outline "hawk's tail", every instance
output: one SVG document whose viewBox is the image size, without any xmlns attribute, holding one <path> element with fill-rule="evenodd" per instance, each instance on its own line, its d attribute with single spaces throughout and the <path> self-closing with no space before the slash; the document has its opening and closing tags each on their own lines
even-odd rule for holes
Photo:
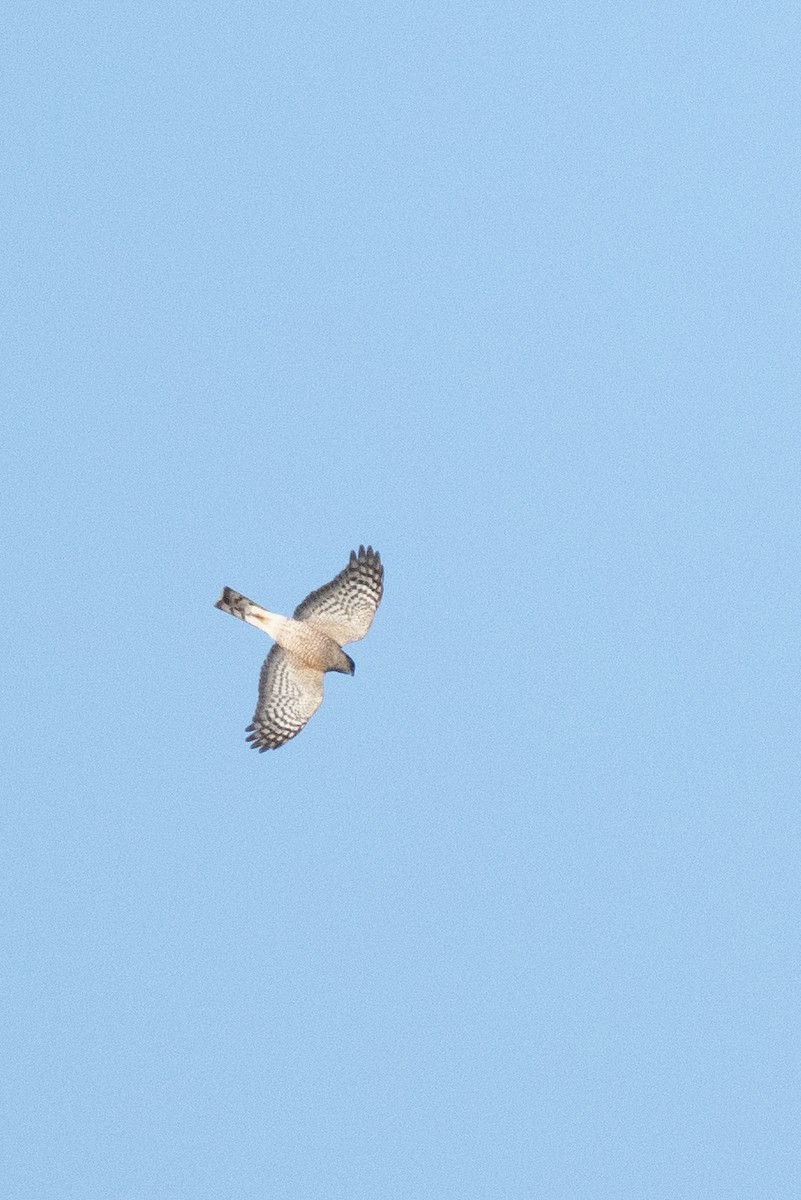
<svg viewBox="0 0 801 1200">
<path fill-rule="evenodd" d="M 215 607 L 242 620 L 260 627 L 266 610 L 239 593 L 228 587 L 224 587 L 221 595 L 216 603 Z"/>
</svg>

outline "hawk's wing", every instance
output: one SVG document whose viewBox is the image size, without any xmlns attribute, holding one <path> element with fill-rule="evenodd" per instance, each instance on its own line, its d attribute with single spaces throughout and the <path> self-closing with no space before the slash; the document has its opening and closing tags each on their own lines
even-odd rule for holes
<svg viewBox="0 0 801 1200">
<path fill-rule="evenodd" d="M 295 619 L 309 622 L 333 639 L 340 645 L 359 640 L 366 635 L 381 599 L 383 590 L 383 569 L 379 553 L 360 545 L 358 555 L 352 550 L 348 566 L 331 581 L 307 596 L 296 609 L 293 615 Z"/>
<path fill-rule="evenodd" d="M 264 661 L 260 676 L 258 701 L 252 724 L 247 729 L 249 743 L 261 752 L 281 745 L 298 734 L 320 705 L 323 698 L 323 673 L 307 666 L 295 656 L 275 644 Z"/>
</svg>

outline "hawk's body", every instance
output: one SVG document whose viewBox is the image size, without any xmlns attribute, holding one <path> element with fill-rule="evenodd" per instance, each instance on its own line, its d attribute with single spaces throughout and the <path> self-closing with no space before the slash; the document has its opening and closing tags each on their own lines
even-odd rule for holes
<svg viewBox="0 0 801 1200">
<path fill-rule="evenodd" d="M 279 746 L 300 732 L 323 700 L 323 675 L 327 670 L 353 675 L 354 663 L 341 649 L 343 644 L 363 638 L 368 630 L 381 599 L 383 588 L 383 567 L 378 553 L 360 546 L 358 554 L 351 552 L 349 563 L 334 579 L 309 595 L 296 609 L 291 619 L 270 612 L 229 588 L 225 588 L 215 606 L 268 633 L 275 642 L 261 670 L 258 702 L 247 740 L 260 751 Z"/>
</svg>

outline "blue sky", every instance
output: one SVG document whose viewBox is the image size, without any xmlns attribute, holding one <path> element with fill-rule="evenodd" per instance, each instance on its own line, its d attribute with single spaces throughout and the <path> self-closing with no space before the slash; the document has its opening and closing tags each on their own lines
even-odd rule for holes
<svg viewBox="0 0 801 1200">
<path fill-rule="evenodd" d="M 292 1200 L 794 1198 L 799 1195 L 799 425 L 799 20 L 793 5 L 429 4 L 43 5 L 17 12 L 3 58 L 4 397 L 0 443 L 6 576 L 2 872 L 5 1113 L 3 1193 L 19 1200 Z M 386 565 L 386 596 L 368 638 L 353 648 L 356 677 L 329 677 L 326 702 L 300 737 L 275 753 L 253 755 L 244 743 L 267 639 L 212 607 L 225 583 L 282 612 L 339 570 L 360 541 L 379 547 Z"/>
</svg>

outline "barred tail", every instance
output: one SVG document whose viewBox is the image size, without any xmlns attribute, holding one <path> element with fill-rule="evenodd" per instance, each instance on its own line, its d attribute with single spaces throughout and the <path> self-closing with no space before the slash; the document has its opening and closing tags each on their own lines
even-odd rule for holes
<svg viewBox="0 0 801 1200">
<path fill-rule="evenodd" d="M 284 618 L 272 613 L 230 588 L 224 587 L 215 607 L 274 636 L 276 629 L 285 622 Z"/>
<path fill-rule="evenodd" d="M 255 604 L 249 599 L 228 587 L 224 587 L 221 595 L 216 603 L 215 607 L 244 621 L 248 621 L 252 615 L 261 615 L 264 611 L 261 607 Z"/>
</svg>

